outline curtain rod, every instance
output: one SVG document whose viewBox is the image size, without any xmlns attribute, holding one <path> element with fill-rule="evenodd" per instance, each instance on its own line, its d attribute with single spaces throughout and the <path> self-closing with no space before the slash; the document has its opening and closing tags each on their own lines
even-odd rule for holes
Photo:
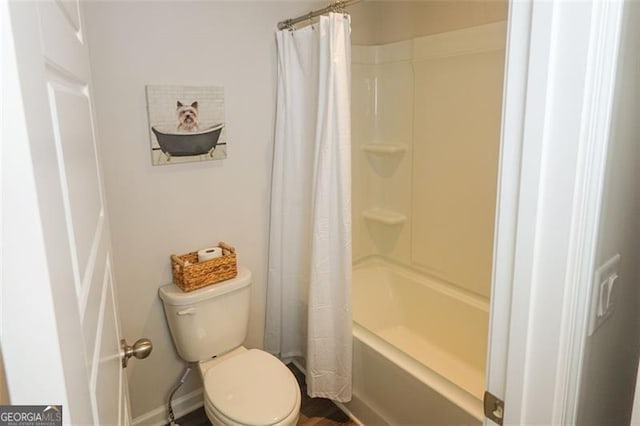
<svg viewBox="0 0 640 426">
<path fill-rule="evenodd" d="M 314 11 L 312 11 L 307 14 L 294 18 L 285 20 L 278 23 L 277 27 L 280 31 L 288 28 L 292 28 L 296 24 L 330 12 L 339 12 L 343 11 L 345 7 L 359 2 L 363 0 L 338 0 L 324 8 Z"/>
</svg>

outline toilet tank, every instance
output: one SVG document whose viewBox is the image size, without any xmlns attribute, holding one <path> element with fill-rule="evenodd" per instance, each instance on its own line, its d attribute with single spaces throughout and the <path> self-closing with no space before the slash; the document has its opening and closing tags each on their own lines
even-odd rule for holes
<svg viewBox="0 0 640 426">
<path fill-rule="evenodd" d="M 249 315 L 251 272 L 246 268 L 238 267 L 238 274 L 235 278 L 189 292 L 185 292 L 173 284 L 165 285 L 159 289 L 159 295 L 163 302 L 165 313 L 171 334 L 178 353 L 183 360 L 190 362 L 198 362 L 229 351 L 242 345 L 246 337 Z"/>
</svg>

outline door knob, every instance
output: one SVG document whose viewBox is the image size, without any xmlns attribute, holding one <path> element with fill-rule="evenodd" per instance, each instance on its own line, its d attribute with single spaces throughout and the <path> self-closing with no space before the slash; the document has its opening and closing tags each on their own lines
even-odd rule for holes
<svg viewBox="0 0 640 426">
<path fill-rule="evenodd" d="M 141 338 L 136 341 L 132 346 L 128 345 L 125 339 L 121 339 L 122 361 L 122 367 L 125 368 L 127 367 L 128 361 L 132 356 L 138 359 L 143 359 L 149 356 L 152 351 L 153 347 L 152 343 L 149 339 Z"/>
</svg>

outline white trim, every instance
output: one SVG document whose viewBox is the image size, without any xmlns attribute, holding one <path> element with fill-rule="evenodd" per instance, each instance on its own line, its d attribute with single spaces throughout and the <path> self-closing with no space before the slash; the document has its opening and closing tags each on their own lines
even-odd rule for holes
<svg viewBox="0 0 640 426">
<path fill-rule="evenodd" d="M 343 403 L 336 401 L 331 401 L 344 413 L 355 423 L 359 426 L 364 426 L 364 423 L 359 420 Z M 352 395 L 352 400 L 358 397 L 356 397 Z"/>
<path fill-rule="evenodd" d="M 579 394 L 580 378 L 586 340 L 594 265 L 600 218 L 610 126 L 614 97 L 623 2 L 595 2 L 593 7 L 584 103 L 576 177 L 570 246 L 567 261 L 567 270 L 560 343 L 558 371 L 567 373 L 558 375 L 556 383 L 557 401 L 553 417 L 563 424 L 575 424 Z"/>
<path fill-rule="evenodd" d="M 505 398 L 507 374 L 507 353 L 509 346 L 509 332 L 511 319 L 512 287 L 514 271 L 516 234 L 520 185 L 522 146 L 526 110 L 532 6 L 530 2 L 511 2 L 509 8 L 505 62 L 505 75 L 500 154 L 499 161 L 496 219 L 494 241 L 493 268 L 487 365 L 487 377 L 486 390 L 504 400 Z"/>
<path fill-rule="evenodd" d="M 350 408 L 348 410 L 345 405 L 341 403 L 335 403 L 341 409 L 359 426 L 371 425 L 384 426 L 388 426 L 389 424 L 384 417 L 382 417 L 374 407 L 374 404 L 364 398 L 362 398 L 354 392 L 351 401 L 347 403 Z"/>
<path fill-rule="evenodd" d="M 530 13 L 531 24 L 529 37 L 526 91 L 524 102 L 524 120 L 521 138 L 521 163 L 516 225 L 514 237 L 513 269 L 510 326 L 507 339 L 508 343 L 505 392 L 505 423 L 521 424 L 525 409 L 525 397 L 528 375 L 532 374 L 528 367 L 527 350 L 530 344 L 531 298 L 533 271 L 535 264 L 536 229 L 538 225 L 538 212 L 542 150 L 548 118 L 547 110 L 548 70 L 550 63 L 551 30 L 553 22 L 553 5 L 549 3 L 536 3 L 531 6 Z"/>
<path fill-rule="evenodd" d="M 203 406 L 203 388 L 199 388 L 180 397 L 179 397 L 172 401 L 172 405 L 175 417 L 177 419 Z M 131 424 L 134 426 L 136 425 L 155 426 L 162 426 L 168 423 L 167 405 L 165 404 L 156 408 L 133 419 Z"/>
<path fill-rule="evenodd" d="M 563 228 L 570 214 L 571 179 L 574 175 L 574 158 L 577 135 L 574 133 L 581 106 L 575 99 L 582 96 L 578 83 L 583 76 L 581 72 L 583 46 L 578 42 L 583 33 L 589 4 L 575 4 L 577 14 L 566 13 L 575 5 L 552 3 L 534 3 L 532 8 L 525 125 L 522 138 L 522 158 L 521 181 L 516 238 L 507 373 L 505 423 L 520 424 L 553 424 L 554 387 L 557 371 L 558 324 L 560 319 L 565 270 L 564 263 L 568 243 Z"/>
</svg>

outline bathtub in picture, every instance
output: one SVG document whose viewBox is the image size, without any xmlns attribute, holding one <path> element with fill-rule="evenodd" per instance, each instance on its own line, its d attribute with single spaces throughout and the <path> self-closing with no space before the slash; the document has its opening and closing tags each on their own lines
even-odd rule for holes
<svg viewBox="0 0 640 426">
<path fill-rule="evenodd" d="M 187 133 L 183 132 L 168 132 L 152 127 L 152 131 L 156 137 L 160 149 L 167 157 L 176 156 L 180 157 L 201 155 L 208 154 L 212 157 L 224 125 L 225 124 L 221 123 L 200 131 Z"/>
</svg>

